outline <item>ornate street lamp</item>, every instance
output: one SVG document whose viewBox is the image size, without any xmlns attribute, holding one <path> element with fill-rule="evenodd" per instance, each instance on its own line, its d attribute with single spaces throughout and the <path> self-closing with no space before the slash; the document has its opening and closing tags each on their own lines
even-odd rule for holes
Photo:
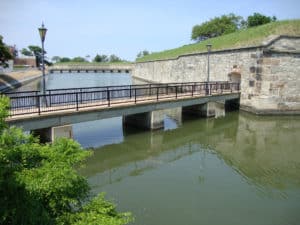
<svg viewBox="0 0 300 225">
<path fill-rule="evenodd" d="M 212 46 L 212 44 L 208 44 L 206 45 L 207 49 L 207 83 L 206 94 L 207 96 L 210 92 L 209 88 L 210 76 L 210 53 Z"/>
<path fill-rule="evenodd" d="M 43 81 L 43 88 L 42 86 L 43 95 L 45 95 L 46 88 L 45 77 L 45 73 L 44 56 L 44 43 L 47 30 L 44 26 L 43 22 L 42 25 L 40 28 L 38 28 L 42 44 L 42 65 Z"/>
</svg>

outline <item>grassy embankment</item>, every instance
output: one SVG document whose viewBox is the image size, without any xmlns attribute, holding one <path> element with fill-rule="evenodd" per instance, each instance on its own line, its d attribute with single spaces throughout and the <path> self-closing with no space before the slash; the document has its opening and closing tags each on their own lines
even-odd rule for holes
<svg viewBox="0 0 300 225">
<path fill-rule="evenodd" d="M 130 65 L 133 63 L 131 62 L 126 61 L 123 61 L 119 62 L 71 62 L 55 63 L 54 66 L 66 65 L 70 66 L 74 65 L 75 66 L 83 65 L 84 67 L 85 65 L 88 66 L 96 66 L 103 65 L 107 66 L 114 65 Z"/>
<path fill-rule="evenodd" d="M 214 38 L 198 43 L 187 45 L 177 48 L 160 52 L 153 53 L 137 60 L 137 62 L 153 61 L 154 60 L 169 59 L 176 58 L 181 55 L 189 54 L 199 52 L 206 52 L 206 46 L 208 43 L 212 44 L 212 50 L 220 50 L 251 46 L 261 45 L 263 41 L 267 39 L 271 35 L 300 35 L 300 20 L 288 20 L 286 21 L 281 21 L 275 22 L 260 26 L 248 29 L 242 30 L 226 35 Z"/>
</svg>

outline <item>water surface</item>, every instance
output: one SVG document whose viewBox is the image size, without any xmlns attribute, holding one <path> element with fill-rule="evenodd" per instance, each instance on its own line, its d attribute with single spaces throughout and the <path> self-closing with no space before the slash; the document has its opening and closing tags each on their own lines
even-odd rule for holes
<svg viewBox="0 0 300 225">
<path fill-rule="evenodd" d="M 201 224 L 256 225 L 267 225 L 300 224 L 300 117 L 261 117 L 239 112 L 227 113 L 225 117 L 216 119 L 212 118 L 206 119 L 184 117 L 183 122 L 178 124 L 166 115 L 165 120 L 165 129 L 158 131 L 142 131 L 135 129 L 123 129 L 121 117 L 83 123 L 73 125 L 74 137 L 83 147 L 93 149 L 94 155 L 87 162 L 87 166 L 79 172 L 87 176 L 92 188 L 93 193 L 106 192 L 107 198 L 116 202 L 120 211 L 131 211 L 137 220 L 132 224 L 147 225 L 197 225 Z M 71 87 L 131 84 L 132 80 L 129 75 L 99 74 L 58 74 L 48 77 L 47 88 L 64 88 Z"/>
</svg>

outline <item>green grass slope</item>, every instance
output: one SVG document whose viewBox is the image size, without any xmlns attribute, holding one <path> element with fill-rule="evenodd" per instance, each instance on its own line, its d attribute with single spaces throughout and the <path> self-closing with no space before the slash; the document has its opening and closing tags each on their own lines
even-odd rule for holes
<svg viewBox="0 0 300 225">
<path fill-rule="evenodd" d="M 300 19 L 298 20 L 294 20 L 280 21 L 271 23 L 256 27 L 250 28 L 251 29 L 242 30 L 229 34 L 214 38 L 198 43 L 183 46 L 175 49 L 167 50 L 161 52 L 153 53 L 137 60 L 137 62 L 153 61 L 156 60 L 177 58 L 178 56 L 193 53 L 202 52 L 206 52 L 206 46 L 208 43 L 212 44 L 212 50 L 219 50 L 236 48 L 261 45 L 263 41 L 271 35 L 291 35 L 300 36 Z"/>
</svg>

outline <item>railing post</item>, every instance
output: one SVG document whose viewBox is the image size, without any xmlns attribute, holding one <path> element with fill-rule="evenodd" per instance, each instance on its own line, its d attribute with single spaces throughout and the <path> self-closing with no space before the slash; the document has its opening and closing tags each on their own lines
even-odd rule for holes
<svg viewBox="0 0 300 225">
<path fill-rule="evenodd" d="M 130 100 L 132 97 L 132 92 L 131 94 L 132 90 L 132 86 L 130 84 L 130 90 L 129 88 L 130 94 Z"/>
<path fill-rule="evenodd" d="M 177 100 L 178 87 L 179 86 L 175 86 L 175 94 Z"/>
<path fill-rule="evenodd" d="M 111 90 L 107 89 L 107 95 L 108 107 L 110 107 L 110 91 Z"/>
<path fill-rule="evenodd" d="M 38 97 L 38 113 L 40 116 L 41 112 L 40 104 L 41 106 L 40 101 L 40 95 L 36 96 Z"/>
<path fill-rule="evenodd" d="M 166 86 L 166 95 L 168 95 L 168 83 Z"/>
<path fill-rule="evenodd" d="M 79 105 L 78 96 L 78 92 L 76 92 L 76 111 L 80 110 L 79 109 Z"/>
<path fill-rule="evenodd" d="M 149 86 L 149 96 L 151 96 L 152 87 L 150 83 Z"/>
<path fill-rule="evenodd" d="M 135 103 L 136 105 L 137 100 L 136 91 L 136 87 L 134 90 Z"/>
<path fill-rule="evenodd" d="M 157 87 L 157 102 L 159 99 L 159 87 Z"/>
<path fill-rule="evenodd" d="M 51 96 L 52 98 L 51 94 L 51 90 L 47 91 L 49 92 L 49 105 L 51 108 L 52 102 L 52 101 L 51 98 L 52 100 Z"/>
<path fill-rule="evenodd" d="M 82 89 L 80 87 L 80 102 L 82 105 Z"/>
<path fill-rule="evenodd" d="M 192 85 L 192 98 L 194 95 L 194 85 Z"/>
</svg>

